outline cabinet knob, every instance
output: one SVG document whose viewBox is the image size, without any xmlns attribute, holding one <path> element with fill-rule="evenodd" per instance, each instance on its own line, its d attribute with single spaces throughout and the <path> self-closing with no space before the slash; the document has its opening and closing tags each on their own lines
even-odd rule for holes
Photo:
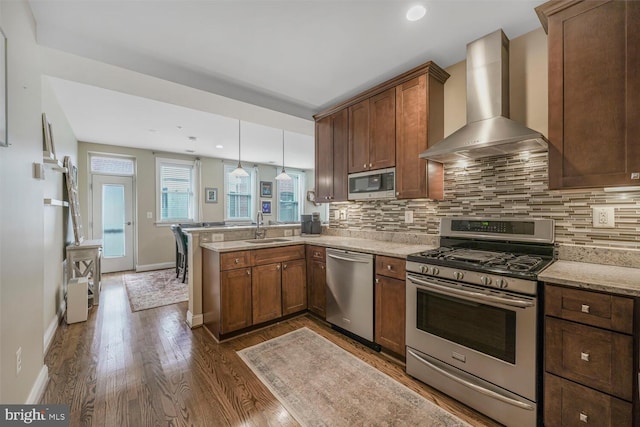
<svg viewBox="0 0 640 427">
<path fill-rule="evenodd" d="M 238 264 L 239 264 L 240 261 L 239 258 L 235 258 L 235 263 Z"/>
<path fill-rule="evenodd" d="M 363 168 L 366 168 L 367 166 L 366 162 L 363 166 Z"/>
<path fill-rule="evenodd" d="M 581 352 L 581 360 L 588 362 L 590 357 L 589 353 Z"/>
<path fill-rule="evenodd" d="M 377 277 L 375 280 L 376 285 L 377 284 L 379 283 L 379 279 Z"/>
<path fill-rule="evenodd" d="M 588 417 L 586 413 L 580 412 L 579 416 L 579 420 L 584 423 L 588 423 Z"/>
<path fill-rule="evenodd" d="M 251 271 L 249 270 L 247 270 L 247 275 L 250 275 L 251 273 Z"/>
<path fill-rule="evenodd" d="M 283 269 L 286 269 L 287 268 L 287 264 L 283 264 Z"/>
<path fill-rule="evenodd" d="M 372 167 L 372 163 L 369 163 L 369 167 L 371 168 Z"/>
<path fill-rule="evenodd" d="M 589 313 L 590 311 L 590 306 L 585 304 L 582 304 L 581 307 L 581 312 L 585 313 Z"/>
<path fill-rule="evenodd" d="M 326 268 L 324 267 L 326 266 L 322 265 L 319 267 L 324 270 Z"/>
<path fill-rule="evenodd" d="M 391 265 L 387 265 L 387 270 L 390 271 L 392 270 L 392 266 Z"/>
<path fill-rule="evenodd" d="M 280 270 L 281 265 L 279 263 L 276 267 L 277 270 Z"/>
</svg>

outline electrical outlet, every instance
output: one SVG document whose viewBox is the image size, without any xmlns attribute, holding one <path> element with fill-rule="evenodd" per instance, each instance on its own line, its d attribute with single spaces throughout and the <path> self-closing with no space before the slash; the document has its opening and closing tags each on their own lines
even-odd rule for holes
<svg viewBox="0 0 640 427">
<path fill-rule="evenodd" d="M 335 210 L 334 213 L 334 218 L 335 220 L 339 220 L 340 218 L 340 210 Z"/>
<path fill-rule="evenodd" d="M 346 220 L 347 218 L 347 210 L 346 208 L 344 209 L 340 209 L 340 219 L 342 220 Z"/>
<path fill-rule="evenodd" d="M 406 224 L 410 224 L 414 222 L 413 217 L 413 211 L 405 211 L 405 222 Z"/>
<path fill-rule="evenodd" d="M 593 228 L 610 228 L 615 227 L 615 207 L 598 206 L 600 207 L 593 207 Z"/>
<path fill-rule="evenodd" d="M 215 234 L 211 234 L 211 241 L 213 242 L 217 242 L 224 241 L 224 234 L 220 233 L 213 233 Z"/>
<path fill-rule="evenodd" d="M 20 374 L 22 366 L 22 361 L 21 357 L 22 349 L 23 348 L 19 347 L 16 352 L 16 375 Z"/>
<path fill-rule="evenodd" d="M 147 212 L 146 215 L 147 215 L 147 219 L 152 219 L 153 217 L 152 212 Z"/>
<path fill-rule="evenodd" d="M 293 234 L 293 230 L 284 230 L 284 236 L 287 237 L 291 237 Z"/>
</svg>

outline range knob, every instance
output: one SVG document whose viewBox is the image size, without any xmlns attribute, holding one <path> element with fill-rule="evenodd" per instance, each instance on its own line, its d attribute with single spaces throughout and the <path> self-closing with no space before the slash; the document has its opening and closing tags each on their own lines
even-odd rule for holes
<svg viewBox="0 0 640 427">
<path fill-rule="evenodd" d="M 481 276 L 480 279 L 481 283 L 486 286 L 490 285 L 492 282 L 492 281 L 491 277 L 483 276 Z"/>
<path fill-rule="evenodd" d="M 454 270 L 453 275 L 456 280 L 460 280 L 463 279 L 464 275 L 462 272 L 455 271 Z"/>
<path fill-rule="evenodd" d="M 503 289 L 508 287 L 508 284 L 506 280 L 501 278 L 499 279 L 497 279 L 496 284 L 499 288 Z"/>
<path fill-rule="evenodd" d="M 421 265 L 420 268 L 420 272 L 424 274 L 427 274 L 428 272 L 428 267 L 423 265 Z"/>
<path fill-rule="evenodd" d="M 437 267 L 433 267 L 431 271 L 431 274 L 436 275 L 440 274 L 439 273 L 439 269 Z"/>
</svg>

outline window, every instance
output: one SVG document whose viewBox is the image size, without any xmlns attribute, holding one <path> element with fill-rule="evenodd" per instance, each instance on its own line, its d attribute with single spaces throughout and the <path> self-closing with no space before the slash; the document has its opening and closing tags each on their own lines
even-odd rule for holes
<svg viewBox="0 0 640 427">
<path fill-rule="evenodd" d="M 224 168 L 225 202 L 225 221 L 251 221 L 253 218 L 256 195 L 255 173 L 254 169 L 250 167 L 244 168 L 250 175 L 246 177 L 237 177 L 230 174 L 237 166 L 225 164 Z"/>
<path fill-rule="evenodd" d="M 195 208 L 196 204 L 194 176 L 194 163 L 189 161 L 156 158 L 156 163 L 158 198 L 157 217 L 160 222 L 175 222 L 180 221 L 184 222 L 196 220 Z"/>
<path fill-rule="evenodd" d="M 302 212 L 302 205 L 299 201 L 303 200 L 302 193 L 305 187 L 304 180 L 305 176 L 304 172 L 287 171 L 288 175 L 293 179 L 289 180 L 283 180 L 277 181 L 277 201 L 278 205 L 277 214 L 277 222 L 296 222 L 300 221 Z"/>
<path fill-rule="evenodd" d="M 92 174 L 121 175 L 124 176 L 129 176 L 134 175 L 134 159 L 125 157 L 111 157 L 92 155 L 90 157 L 90 168 Z"/>
</svg>

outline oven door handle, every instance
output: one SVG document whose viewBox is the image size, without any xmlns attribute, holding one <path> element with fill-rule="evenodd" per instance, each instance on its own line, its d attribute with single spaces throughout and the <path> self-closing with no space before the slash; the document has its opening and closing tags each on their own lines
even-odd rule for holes
<svg viewBox="0 0 640 427">
<path fill-rule="evenodd" d="M 520 308 L 527 308 L 535 306 L 534 302 L 525 300 L 507 298 L 491 295 L 487 295 L 483 293 L 464 290 L 440 285 L 422 280 L 412 275 L 407 275 L 408 280 L 415 284 L 425 288 L 436 293 L 449 296 L 457 296 L 476 302 L 480 301 L 497 303 Z"/>
<path fill-rule="evenodd" d="M 461 378 L 443 369 L 424 359 L 424 358 L 417 354 L 409 348 L 407 348 L 407 352 L 417 359 L 417 360 L 426 365 L 433 370 L 460 384 L 480 393 L 514 406 L 528 410 L 534 410 L 533 406 L 523 401 L 517 400 L 491 390 L 490 390 Z"/>
</svg>

